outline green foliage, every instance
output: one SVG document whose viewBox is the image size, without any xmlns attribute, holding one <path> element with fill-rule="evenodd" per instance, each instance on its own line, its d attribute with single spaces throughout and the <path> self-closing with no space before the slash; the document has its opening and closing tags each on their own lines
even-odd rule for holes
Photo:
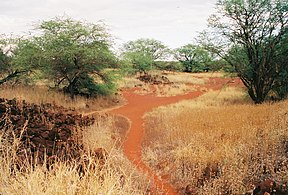
<svg viewBox="0 0 288 195">
<path fill-rule="evenodd" d="M 0 40 L 0 84 L 2 84 L 8 82 L 13 82 L 14 84 L 18 82 L 29 81 L 30 78 L 27 76 L 33 71 L 33 67 L 25 64 L 20 61 L 20 64 L 17 60 L 17 52 L 19 51 L 19 47 L 26 41 L 18 38 L 6 37 L 5 37 Z"/>
<path fill-rule="evenodd" d="M 178 61 L 158 61 L 155 63 L 155 67 L 160 70 L 175 71 L 183 71 L 183 65 Z"/>
<path fill-rule="evenodd" d="M 78 77 L 77 78 L 77 82 L 74 83 L 76 84 L 71 84 L 66 87 L 64 87 L 64 92 L 71 94 L 72 93 L 87 97 L 87 98 L 91 97 L 95 97 L 100 94 L 103 95 L 110 95 L 115 89 L 115 84 L 113 83 L 111 78 L 108 77 L 112 75 L 103 75 L 107 81 L 106 83 L 97 83 L 93 77 L 87 74 L 82 74 Z"/>
<path fill-rule="evenodd" d="M 0 51 L 0 73 L 2 74 L 7 71 L 9 65 L 9 61 L 10 61 L 9 57 L 6 55 L 5 54 L 1 48 Z"/>
<path fill-rule="evenodd" d="M 223 59 L 216 59 L 218 60 L 213 60 L 209 65 L 210 70 L 213 71 L 223 71 L 227 73 L 235 73 L 235 68 L 225 60 Z"/>
<path fill-rule="evenodd" d="M 124 47 L 122 54 L 123 59 L 130 63 L 132 67 L 136 71 L 145 72 L 152 69 L 155 64 L 156 61 L 165 58 L 165 56 L 169 53 L 169 49 L 164 44 L 159 41 L 152 39 L 140 39 L 133 41 L 129 41 L 128 43 L 124 44 L 123 49 Z"/>
<path fill-rule="evenodd" d="M 275 56 L 276 56 L 274 61 L 273 62 L 274 66 L 276 66 L 278 75 L 277 73 L 276 77 L 275 82 L 272 88 L 274 93 L 276 93 L 276 99 L 279 100 L 286 98 L 287 98 L 288 92 L 288 46 L 288 33 L 286 33 L 281 41 L 277 47 L 276 53 Z"/>
<path fill-rule="evenodd" d="M 73 97 L 78 94 L 88 96 L 94 96 L 98 93 L 106 92 L 112 87 L 102 87 L 106 84 L 109 86 L 111 85 L 109 78 L 103 72 L 105 68 L 116 63 L 114 55 L 110 49 L 110 37 L 105 28 L 102 24 L 91 24 L 79 21 L 75 21 L 69 18 L 65 19 L 57 18 L 56 19 L 42 22 L 39 27 L 40 36 L 35 36 L 28 40 L 23 41 L 19 44 L 15 54 L 15 65 L 19 66 L 36 67 L 40 69 L 48 79 L 53 81 L 56 87 L 62 88 Z M 98 80 L 93 79 L 91 75 L 98 75 Z"/>
<path fill-rule="evenodd" d="M 151 70 L 153 65 L 153 60 L 150 55 L 145 55 L 145 53 L 135 52 L 126 52 L 124 56 L 124 57 L 127 61 L 128 62 L 132 65 L 132 67 L 134 70 L 135 71 L 145 72 Z"/>
<path fill-rule="evenodd" d="M 40 65 L 42 65 L 42 61 L 44 61 L 43 54 L 43 50 L 36 44 L 38 43 L 32 40 L 34 39 L 22 39 L 18 41 L 17 46 L 13 52 L 13 61 L 12 61 L 14 69 L 30 71 L 32 71 L 39 68 Z"/>
<path fill-rule="evenodd" d="M 280 57 L 281 49 L 287 42 L 286 36 L 288 32 L 287 28 L 288 20 L 288 0 L 282 0 L 277 1 L 267 0 L 251 0 L 247 1 L 241 0 L 219 0 L 217 5 L 218 7 L 218 15 L 212 15 L 209 20 L 210 26 L 214 31 L 210 33 L 207 31 L 201 35 L 207 35 L 202 37 L 202 44 L 211 51 L 214 52 L 231 64 L 247 88 L 250 96 L 255 103 L 261 103 L 266 100 L 273 89 L 277 94 L 281 86 L 286 77 L 281 70 L 287 70 L 287 63 L 282 60 L 285 56 Z M 280 94 L 281 98 L 285 96 Z"/>
<path fill-rule="evenodd" d="M 211 64 L 212 59 L 208 52 L 206 50 L 199 46 L 191 44 L 188 44 L 174 50 L 174 55 L 176 59 L 180 61 L 184 68 L 184 71 L 187 72 L 201 72 L 209 68 L 210 62 Z"/>
</svg>

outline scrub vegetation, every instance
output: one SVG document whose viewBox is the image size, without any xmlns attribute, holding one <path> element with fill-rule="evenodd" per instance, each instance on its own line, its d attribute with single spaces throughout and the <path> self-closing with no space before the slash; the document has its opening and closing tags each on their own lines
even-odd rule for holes
<svg viewBox="0 0 288 195">
<path fill-rule="evenodd" d="M 40 22 L 33 31 L 22 36 L 0 35 L 0 194 L 138 194 L 206 194 L 251 194 L 255 195 L 272 194 L 288 194 L 288 58 L 288 4 L 287 0 L 218 0 L 216 7 L 218 12 L 209 18 L 207 30 L 201 33 L 195 42 L 188 43 L 178 48 L 170 48 L 160 41 L 150 38 L 141 38 L 127 42 L 118 50 L 114 48 L 113 38 L 104 22 L 91 23 L 75 20 L 66 16 Z"/>
</svg>

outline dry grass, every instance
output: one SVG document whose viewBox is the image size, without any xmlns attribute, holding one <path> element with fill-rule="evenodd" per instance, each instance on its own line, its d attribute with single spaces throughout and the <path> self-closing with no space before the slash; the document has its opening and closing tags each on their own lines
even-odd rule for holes
<svg viewBox="0 0 288 195">
<path fill-rule="evenodd" d="M 81 158 L 88 162 L 89 167 L 85 168 L 85 174 L 80 174 L 78 169 L 79 163 L 72 161 L 58 161 L 51 166 L 49 170 L 44 166 L 34 163 L 30 164 L 23 162 L 18 169 L 11 169 L 13 166 L 13 161 L 17 158 L 16 151 L 19 141 L 16 137 L 13 141 L 4 139 L 3 131 L 0 136 L 0 193 L 3 194 L 48 194 L 108 194 L 144 194 L 149 187 L 149 183 L 144 176 L 131 167 L 134 167 L 124 155 L 121 150 L 115 147 L 115 138 L 110 135 L 113 130 L 112 119 L 108 117 L 103 121 L 98 121 L 95 125 L 90 127 L 83 132 L 83 140 L 86 150 L 81 153 Z M 89 152 L 99 147 L 103 148 L 109 153 L 104 165 L 88 154 Z M 108 121 L 107 125 L 104 124 Z"/>
<path fill-rule="evenodd" d="M 193 186 L 197 190 L 197 194 L 243 194 L 252 188 L 249 184 L 266 178 L 270 178 L 279 182 L 288 182 L 288 163 L 285 152 L 285 145 L 284 141 L 288 142 L 288 101 L 275 104 L 254 105 L 243 100 L 243 92 L 228 88 L 223 91 L 208 93 L 194 101 L 184 101 L 177 104 L 157 109 L 146 116 L 146 137 L 145 142 L 146 148 L 144 156 L 147 162 L 158 170 L 160 174 L 171 174 L 175 185 L 179 187 L 184 187 L 189 184 Z M 203 177 L 207 177 L 207 166 L 211 171 L 212 167 L 216 167 L 217 173 L 217 177 L 210 176 L 203 183 Z M 168 160 L 170 163 L 162 170 L 160 164 Z M 281 168 L 281 170 L 274 171 L 275 168 Z"/>
<path fill-rule="evenodd" d="M 37 164 L 37 162 L 27 163 L 28 159 L 21 164 L 18 168 L 13 168 L 15 160 L 18 157 L 16 153 L 18 145 L 21 141 L 14 136 L 14 140 L 6 140 L 5 133 L 0 131 L 0 194 L 18 195 L 19 194 L 98 194 L 120 194 L 145 194 L 149 186 L 149 182 L 143 174 L 138 172 L 125 156 L 119 146 L 123 140 L 123 135 L 119 135 L 124 131 L 115 126 L 116 123 L 120 123 L 125 126 L 124 122 L 107 115 L 103 116 L 99 115 L 95 124 L 79 132 L 79 141 L 83 143 L 84 149 L 81 153 L 81 159 L 88 163 L 89 167 L 85 168 L 85 175 L 79 173 L 79 162 L 74 160 L 66 161 L 60 161 L 60 159 L 51 166 L 49 170 L 44 166 Z M 84 109 L 89 110 L 86 104 L 93 105 L 92 109 L 101 109 L 104 107 L 112 106 L 110 100 L 103 99 L 89 100 L 82 98 L 77 98 L 73 101 L 59 92 L 48 91 L 44 88 L 27 88 L 23 87 L 0 89 L 0 96 L 10 99 L 14 98 L 26 100 L 27 102 L 36 104 L 43 103 L 51 103 L 67 107 L 74 107 L 78 110 Z M 104 164 L 91 156 L 89 151 L 93 151 L 98 148 L 102 148 L 109 154 Z M 88 168 L 93 166 L 93 169 Z"/>
<path fill-rule="evenodd" d="M 201 90 L 207 92 L 195 100 L 191 101 L 193 102 L 192 105 L 190 100 L 181 102 L 176 106 L 184 107 L 188 106 L 195 107 L 219 106 L 218 107 L 230 105 L 248 104 L 252 104 L 252 102 L 248 96 L 248 94 L 241 88 L 229 87 L 225 87 L 220 90 L 216 91 L 206 91 L 208 90 L 204 88 Z"/>
<path fill-rule="evenodd" d="M 109 161 L 104 166 L 100 165 L 91 157 L 86 157 L 84 158 L 97 168 L 92 171 L 86 171 L 84 176 L 79 176 L 77 169 L 78 166 L 72 162 L 58 162 L 53 165 L 53 169 L 48 170 L 43 166 L 37 166 L 33 168 L 22 166 L 27 171 L 15 171 L 12 175 L 9 170 L 9 161 L 8 156 L 0 156 L 1 163 L 0 168 L 1 172 L 0 187 L 0 192 L 3 194 L 48 194 L 113 194 L 144 194 L 148 186 L 148 182 L 143 179 L 144 177 L 138 174 L 136 170 L 131 170 L 132 165 L 130 163 L 123 155 L 120 151 L 114 151 L 109 154 Z M 125 182 L 122 182 L 122 178 L 125 178 Z"/>
<path fill-rule="evenodd" d="M 172 84 L 170 85 L 165 85 L 155 86 L 155 92 L 156 96 L 162 97 L 166 97 L 173 96 L 181 95 L 194 91 L 198 90 L 193 86 L 189 86 L 185 84 Z"/>
<path fill-rule="evenodd" d="M 191 75 L 199 78 L 205 78 L 218 77 L 222 78 L 227 76 L 227 73 L 221 72 L 207 72 L 203 73 L 191 73 Z"/>
<path fill-rule="evenodd" d="M 134 76 L 130 76 L 132 77 L 125 77 L 121 79 L 118 83 L 118 87 L 121 88 L 132 88 L 136 86 L 142 86 L 143 84 L 143 82 L 138 79 Z"/>
<path fill-rule="evenodd" d="M 72 100 L 69 96 L 66 95 L 61 92 L 58 92 L 54 90 L 50 90 L 43 86 L 17 86 L 13 87 L 8 86 L 0 88 L 0 96 L 4 98 L 11 99 L 15 98 L 26 101 L 29 103 L 41 104 L 42 103 L 51 103 L 55 105 L 62 106 L 68 108 L 74 108 L 78 110 L 100 110 L 114 106 L 120 101 L 115 97 L 98 97 L 94 99 L 88 99 L 81 97 L 76 97 Z"/>
<path fill-rule="evenodd" d="M 138 89 L 134 92 L 141 95 L 143 95 L 153 93 L 157 96 L 166 97 L 179 95 L 188 93 L 196 90 L 196 85 L 204 85 L 206 81 L 207 83 L 208 77 L 202 78 L 197 77 L 192 74 L 188 73 L 167 72 L 157 71 L 152 71 L 148 74 L 155 75 L 161 75 L 166 77 L 174 84 L 164 85 L 163 84 L 155 85 L 151 86 L 151 85 L 143 82 L 136 78 L 139 75 L 123 78 L 122 79 L 117 85 L 121 88 L 131 88 L 138 87 Z"/>
<path fill-rule="evenodd" d="M 171 175 L 172 180 L 177 189 L 181 191 L 189 184 L 197 190 L 197 194 L 243 194 L 250 189 L 253 182 L 269 178 L 279 182 L 288 181 L 288 164 L 286 155 L 288 150 L 288 101 L 275 104 L 254 105 L 247 100 L 247 95 L 240 89 L 227 87 L 221 90 L 209 92 L 195 100 L 185 101 L 165 107 L 158 108 L 145 116 L 145 127 L 146 133 L 143 158 L 150 165 L 154 167 L 159 176 Z M 128 128 L 126 122 L 107 116 L 101 118 L 100 115 L 96 124 L 84 130 L 81 135 L 85 150 L 81 156 L 87 160 L 95 168 L 86 170 L 86 175 L 80 175 L 77 169 L 78 164 L 71 161 L 64 162 L 58 161 L 53 165 L 53 169 L 47 170 L 46 166 L 33 166 L 23 163 L 20 168 L 11 172 L 11 167 L 16 156 L 17 138 L 11 142 L 3 139 L 4 133 L 0 134 L 0 194 L 118 194 L 146 194 L 149 183 L 134 167 L 126 158 L 119 148 L 123 139 L 123 132 Z M 64 95 L 44 89 L 19 87 L 0 89 L 0 96 L 11 99 L 15 98 L 24 99 L 31 103 L 51 103 L 68 107 L 75 107 L 79 110 L 100 110 L 114 104 L 110 100 L 100 99 L 90 102 L 81 98 L 72 101 Z M 153 92 L 161 96 L 185 93 L 193 88 L 186 88 L 185 83 L 202 85 L 210 75 L 223 77 L 223 73 L 204 73 L 200 75 L 186 74 L 176 74 L 170 73 L 167 77 L 179 87 L 153 88 Z M 104 148 L 108 153 L 108 159 L 104 166 L 91 157 L 87 151 L 92 151 L 98 148 Z M 147 85 L 143 85 L 133 78 L 123 80 L 122 87 L 133 87 L 137 85 L 142 85 L 142 91 L 151 93 L 151 88 Z M 216 167 L 217 176 L 207 176 L 207 167 L 212 172 L 212 167 Z M 117 125 L 121 124 L 123 128 L 118 129 Z"/>
<path fill-rule="evenodd" d="M 176 73 L 168 73 L 164 75 L 169 79 L 169 80 L 175 84 L 186 84 L 203 85 L 207 81 L 208 77 L 206 77 L 200 78 L 202 74 L 197 73 L 199 74 L 183 73 L 178 73 L 174 72 Z"/>
</svg>

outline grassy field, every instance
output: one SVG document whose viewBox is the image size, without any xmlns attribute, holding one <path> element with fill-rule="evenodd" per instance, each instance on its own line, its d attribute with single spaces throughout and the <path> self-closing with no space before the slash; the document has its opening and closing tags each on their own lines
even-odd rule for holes
<svg viewBox="0 0 288 195">
<path fill-rule="evenodd" d="M 2 135 L 0 137 L 1 144 L 0 167 L 0 190 L 1 194 L 13 194 L 15 195 L 22 194 L 93 194 L 144 194 L 149 186 L 145 185 L 149 182 L 145 181 L 145 177 L 132 168 L 131 163 L 126 159 L 121 150 L 109 145 L 110 140 L 105 139 L 105 144 L 100 146 L 110 148 L 107 160 L 104 165 L 97 161 L 92 157 L 83 152 L 82 157 L 89 166 L 85 168 L 85 174 L 83 175 L 79 174 L 78 168 L 78 164 L 72 161 L 59 161 L 53 164 L 49 170 L 45 166 L 35 165 L 33 166 L 23 163 L 19 169 L 11 171 L 12 163 L 16 151 L 7 144 L 3 144 Z M 100 143 L 104 140 L 97 140 L 96 138 L 95 143 Z M 95 135 L 90 135 L 94 138 L 98 136 Z M 102 134 L 99 138 L 103 138 Z"/>
<path fill-rule="evenodd" d="M 17 138 L 6 140 L 5 133 L 0 131 L 0 194 L 8 195 L 29 194 L 104 194 L 145 194 L 149 187 L 149 183 L 144 175 L 135 168 L 131 168 L 133 166 L 123 153 L 120 147 L 123 140 L 123 136 L 119 130 L 124 123 L 118 118 L 106 115 L 97 117 L 95 124 L 85 129 L 79 133 L 80 141 L 84 145 L 84 149 L 80 155 L 82 159 L 88 167 L 85 167 L 85 175 L 79 174 L 79 162 L 73 161 L 64 161 L 58 160 L 50 166 L 49 171 L 45 165 L 40 165 L 36 162 L 28 163 L 23 161 L 17 169 L 13 168 L 15 159 L 17 159 L 16 151 L 18 146 L 22 142 Z M 75 108 L 75 111 L 81 111 L 100 110 L 117 105 L 115 98 L 106 98 L 102 97 L 92 100 L 77 97 L 74 101 L 61 93 L 37 87 L 33 88 L 20 86 L 11 88 L 2 88 L 0 91 L 0 96 L 9 99 L 17 98 L 19 100 L 25 100 L 30 103 L 38 104 L 43 103 L 51 103 L 59 106 Z M 109 153 L 105 163 L 96 160 L 90 155 L 90 151 L 96 150 L 98 148 L 102 148 Z M 91 108 L 86 106 L 91 104 Z"/>
<path fill-rule="evenodd" d="M 197 194 L 243 194 L 253 188 L 252 184 L 267 179 L 272 179 L 280 183 L 287 185 L 288 179 L 288 167 L 287 156 L 288 146 L 287 142 L 288 136 L 288 101 L 272 104 L 254 105 L 248 101 L 245 93 L 239 89 L 231 88 L 227 88 L 220 91 L 210 92 L 202 96 L 195 100 L 185 101 L 169 106 L 157 108 L 152 112 L 147 114 L 145 118 L 145 124 L 146 136 L 144 145 L 145 149 L 144 159 L 150 165 L 161 175 L 171 175 L 174 184 L 180 190 L 184 187 L 190 185 Z"/>
<path fill-rule="evenodd" d="M 279 184 L 288 184 L 288 101 L 255 105 L 250 101 L 246 93 L 240 88 L 226 87 L 220 90 L 208 92 L 194 100 L 186 100 L 172 105 L 160 107 L 145 115 L 145 137 L 143 145 L 143 160 L 161 177 L 171 177 L 172 183 L 180 193 L 184 193 L 186 187 L 191 187 L 196 194 L 244 194 L 253 188 L 253 184 L 270 178 Z M 88 164 L 84 175 L 79 174 L 77 162 L 71 161 L 64 162 L 58 161 L 48 170 L 46 166 L 34 165 L 23 163 L 19 169 L 11 170 L 13 160 L 16 156 L 16 149 L 19 139 L 5 140 L 3 131 L 0 135 L 0 194 L 104 194 L 140 194 L 147 194 L 149 189 L 149 183 L 144 175 L 139 172 L 123 153 L 121 148 L 129 123 L 122 118 L 103 114 L 94 125 L 87 128 L 80 135 L 84 148 L 81 156 Z M 60 93 L 51 91 L 40 87 L 29 88 L 23 87 L 4 88 L 0 89 L 0 97 L 23 99 L 30 103 L 50 103 L 66 107 L 74 107 L 76 111 L 84 112 L 99 111 L 122 103 L 118 97 L 106 98 L 102 97 L 91 100 L 80 98 L 72 100 Z M 210 76 L 223 77 L 221 73 L 209 73 L 193 75 L 176 73 L 164 73 L 174 85 L 157 87 L 152 88 L 134 78 L 125 78 L 119 85 L 124 88 L 138 87 L 140 92 L 155 93 L 160 96 L 171 96 L 201 89 Z M 89 152 L 98 148 L 104 148 L 108 153 L 108 158 L 104 165 L 92 157 Z M 190 87 L 198 84 L 198 88 Z"/>
<path fill-rule="evenodd" d="M 79 111 L 83 110 L 87 111 L 91 110 L 95 111 L 95 110 L 99 111 L 117 105 L 121 99 L 116 96 L 107 97 L 101 96 L 94 99 L 87 99 L 82 97 L 76 96 L 73 100 L 68 96 L 62 93 L 48 88 L 44 86 L 24 86 L 20 85 L 20 86 L 6 86 L 0 88 L 0 97 L 11 99 L 15 98 L 24 100 L 30 103 L 38 104 L 45 103 L 49 103 L 68 108 L 74 108 Z"/>
</svg>

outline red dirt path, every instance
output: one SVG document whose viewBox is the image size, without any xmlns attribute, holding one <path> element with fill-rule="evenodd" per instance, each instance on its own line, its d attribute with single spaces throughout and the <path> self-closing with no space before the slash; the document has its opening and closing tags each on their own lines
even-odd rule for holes
<svg viewBox="0 0 288 195">
<path fill-rule="evenodd" d="M 127 118 L 131 121 L 131 125 L 129 130 L 126 136 L 126 140 L 123 145 L 123 149 L 125 154 L 132 163 L 139 169 L 143 172 L 147 174 L 151 180 L 155 191 L 155 187 L 157 189 L 154 193 L 161 194 L 159 189 L 162 189 L 166 194 L 171 195 L 176 195 L 177 193 L 169 181 L 167 181 L 158 177 L 155 172 L 142 161 L 142 157 L 141 146 L 144 136 L 144 129 L 143 125 L 144 123 L 143 116 L 145 113 L 150 111 L 154 108 L 159 106 L 166 105 L 178 102 L 182 100 L 193 99 L 203 94 L 205 92 L 199 91 L 191 92 L 187 94 L 169 97 L 157 97 L 153 94 L 140 95 L 134 93 L 135 89 L 130 89 L 128 90 L 124 90 L 123 95 L 127 102 L 124 106 L 115 109 L 109 112 L 115 114 L 119 114 Z M 222 88 L 226 84 L 234 86 L 239 85 L 240 81 L 235 79 L 232 82 L 232 79 L 210 78 L 208 83 L 200 86 L 208 89 L 217 90 Z"/>
</svg>

